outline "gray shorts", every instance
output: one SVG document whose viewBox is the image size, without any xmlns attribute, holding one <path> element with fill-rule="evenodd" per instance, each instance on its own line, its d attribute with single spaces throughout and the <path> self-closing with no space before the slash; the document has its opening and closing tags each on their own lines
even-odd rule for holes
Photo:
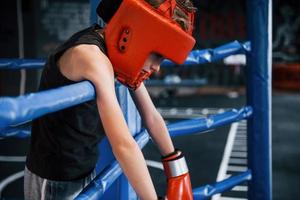
<svg viewBox="0 0 300 200">
<path fill-rule="evenodd" d="M 95 178 L 96 174 L 95 170 L 89 175 L 85 178 L 73 181 L 54 181 L 42 178 L 33 173 L 26 168 L 25 167 L 24 182 L 24 192 L 25 200 L 73 200 L 82 190 L 86 186 Z"/>
</svg>

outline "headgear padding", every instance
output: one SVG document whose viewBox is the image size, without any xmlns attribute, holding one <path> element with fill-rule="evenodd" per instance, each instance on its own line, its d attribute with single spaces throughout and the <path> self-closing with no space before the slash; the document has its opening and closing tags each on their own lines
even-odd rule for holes
<svg viewBox="0 0 300 200">
<path fill-rule="evenodd" d="M 112 63 L 116 77 L 122 83 L 132 89 L 136 89 L 140 85 L 142 81 L 149 77 L 151 74 L 143 71 L 143 65 L 151 53 L 156 53 L 178 64 L 182 64 L 195 44 L 195 39 L 191 36 L 192 32 L 192 26 L 187 30 L 183 30 L 180 25 L 173 20 L 173 13 L 175 9 L 181 9 L 188 17 L 188 21 L 193 23 L 194 16 L 194 12 L 190 12 L 184 9 L 174 0 L 167 0 L 156 9 L 143 0 L 123 0 L 117 11 L 110 20 L 104 31 L 104 34 L 109 58 Z M 105 19 L 109 19 L 108 14 Z"/>
</svg>

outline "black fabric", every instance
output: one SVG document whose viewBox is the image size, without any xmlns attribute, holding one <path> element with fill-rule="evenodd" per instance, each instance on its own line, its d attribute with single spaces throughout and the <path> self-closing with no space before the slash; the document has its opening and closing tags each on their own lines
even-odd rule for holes
<svg viewBox="0 0 300 200">
<path fill-rule="evenodd" d="M 43 178 L 59 181 L 64 181 L 80 179 L 91 173 L 95 166 L 98 156 L 98 150 L 97 145 L 104 135 L 104 131 L 102 126 L 97 107 L 96 100 L 92 100 L 54 113 L 48 114 L 40 118 L 33 121 L 32 125 L 31 144 L 29 154 L 28 153 L 26 164 L 29 170 Z M 67 85 L 75 83 L 62 75 L 57 65 L 57 61 L 66 50 L 76 45 L 83 44 L 92 44 L 96 45 L 106 54 L 105 44 L 103 38 L 95 31 L 102 28 L 97 25 L 94 25 L 75 34 L 54 52 L 49 57 L 43 71 L 40 84 L 40 91 Z"/>
<path fill-rule="evenodd" d="M 162 160 L 167 159 L 170 157 L 171 157 L 177 154 L 180 150 L 179 149 L 175 149 L 174 151 L 166 155 L 162 156 L 161 157 Z"/>
<path fill-rule="evenodd" d="M 109 21 L 116 12 L 120 5 L 122 1 L 123 0 L 102 0 L 97 7 L 97 9 L 96 11 L 99 17 L 101 17 L 105 23 L 108 23 Z"/>
</svg>

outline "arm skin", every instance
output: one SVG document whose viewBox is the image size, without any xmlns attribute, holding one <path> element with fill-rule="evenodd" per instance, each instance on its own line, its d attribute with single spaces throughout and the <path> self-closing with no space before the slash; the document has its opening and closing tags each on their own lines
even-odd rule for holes
<svg viewBox="0 0 300 200">
<path fill-rule="evenodd" d="M 145 125 L 149 133 L 154 141 L 157 145 L 160 151 L 161 155 L 165 156 L 166 155 L 171 153 L 174 152 L 174 147 L 168 131 L 165 123 L 162 117 L 155 107 L 152 101 L 144 84 L 140 84 L 142 85 L 137 89 L 136 90 L 131 92 L 133 98 Z"/>
<path fill-rule="evenodd" d="M 130 133 L 122 112 L 117 100 L 115 90 L 113 69 L 111 64 L 107 57 L 103 54 L 97 46 L 84 44 L 73 47 L 65 52 L 58 62 L 61 73 L 69 79 L 75 81 L 88 80 L 92 82 L 95 88 L 97 97 L 97 105 L 106 135 L 111 145 L 112 150 L 122 169 L 140 198 L 144 200 L 151 200 L 158 199 L 142 153 L 140 149 Z"/>
</svg>

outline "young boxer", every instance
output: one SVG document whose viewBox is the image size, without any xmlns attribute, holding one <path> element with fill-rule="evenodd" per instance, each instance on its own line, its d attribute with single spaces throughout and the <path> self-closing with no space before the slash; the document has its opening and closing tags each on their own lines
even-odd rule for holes
<svg viewBox="0 0 300 200">
<path fill-rule="evenodd" d="M 49 57 L 41 78 L 40 91 L 66 85 L 85 80 L 89 80 L 95 87 L 96 99 L 64 110 L 47 115 L 33 121 L 32 130 L 31 147 L 27 158 L 24 183 L 25 199 L 55 199 L 59 200 L 68 199 L 73 199 L 95 176 L 94 170 L 98 155 L 97 145 L 103 137 L 107 136 L 115 156 L 128 179 L 140 198 L 144 200 L 154 200 L 158 198 L 141 151 L 130 133 L 117 100 L 115 89 L 115 78 L 130 89 L 132 96 L 147 129 L 160 151 L 167 178 L 168 185 L 166 198 L 170 200 L 189 200 L 193 199 L 188 169 L 181 151 L 175 150 L 164 121 L 153 104 L 143 83 L 152 73 L 159 70 L 160 64 L 165 57 L 179 64 L 184 62 L 195 43 L 192 33 L 195 8 L 189 0 L 102 0 L 97 9 L 97 14 L 108 24 L 104 28 L 94 25 L 75 34 L 55 51 Z"/>
</svg>

